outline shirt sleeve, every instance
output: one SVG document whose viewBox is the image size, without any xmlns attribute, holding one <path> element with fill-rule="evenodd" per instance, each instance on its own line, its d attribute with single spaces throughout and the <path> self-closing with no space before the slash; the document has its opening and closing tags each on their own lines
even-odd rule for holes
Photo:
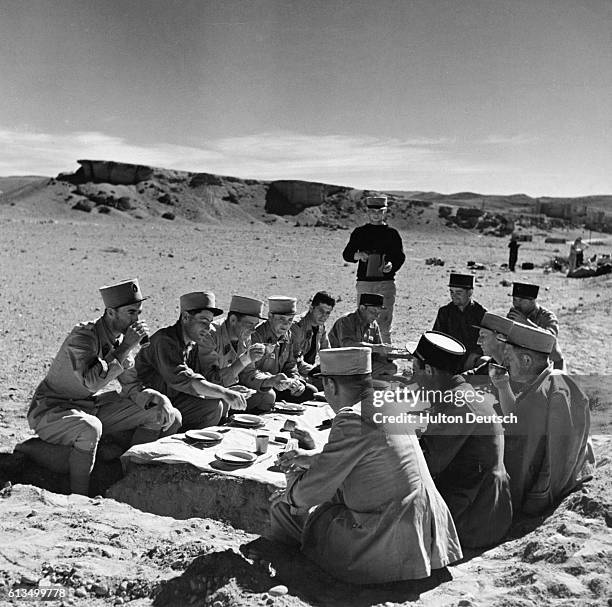
<svg viewBox="0 0 612 607">
<path fill-rule="evenodd" d="M 348 242 L 344 250 L 342 255 L 344 260 L 350 263 L 355 263 L 356 261 L 354 258 L 355 253 L 359 250 L 359 230 L 355 229 L 351 234 Z"/>
<path fill-rule="evenodd" d="M 238 377 L 229 366 L 222 369 L 222 359 L 218 351 L 218 346 L 216 337 L 211 331 L 198 346 L 198 354 L 200 369 L 208 381 L 222 385 L 226 387 L 236 383 L 238 381 Z"/>
<path fill-rule="evenodd" d="M 307 508 L 324 502 L 332 498 L 350 473 L 367 452 L 364 448 L 361 430 L 361 422 L 356 414 L 345 415 L 341 413 L 334 420 L 327 443 L 311 468 L 303 473 L 289 478 L 286 493 L 286 501 L 295 508 Z"/>
<path fill-rule="evenodd" d="M 392 262 L 392 271 L 395 273 L 401 268 L 405 261 L 405 254 L 403 250 L 403 245 L 400 234 L 394 229 L 392 229 L 390 235 L 386 256 L 386 260 Z"/>
<path fill-rule="evenodd" d="M 536 323 L 543 329 L 549 332 L 555 336 L 558 336 L 559 329 L 559 325 L 558 320 L 555 314 L 548 310 L 541 310 L 538 320 L 540 322 Z"/>
<path fill-rule="evenodd" d="M 438 311 L 432 330 L 442 332 L 447 332 L 446 327 L 445 317 L 442 307 Z"/>
<path fill-rule="evenodd" d="M 359 335 L 352 329 L 349 317 L 339 319 L 334 327 L 335 335 L 339 345 L 334 347 L 356 347 L 360 345 L 362 340 L 360 335 Z"/>
<path fill-rule="evenodd" d="M 85 388 L 93 393 L 103 388 L 134 364 L 133 358 L 129 357 L 121 364 L 115 357 L 113 349 L 102 359 L 97 355 L 98 349 L 98 340 L 94 331 L 87 329 L 74 331 L 68 339 L 66 347 L 73 371 Z"/>
</svg>

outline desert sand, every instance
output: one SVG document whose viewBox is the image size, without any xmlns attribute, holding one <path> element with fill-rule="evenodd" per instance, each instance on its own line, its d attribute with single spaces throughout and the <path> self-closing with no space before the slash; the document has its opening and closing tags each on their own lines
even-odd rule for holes
<svg viewBox="0 0 612 607">
<path fill-rule="evenodd" d="M 23 604 L 8 598 L 8 589 L 21 581 L 62 584 L 70 589 L 64 605 L 228 605 L 355 606 L 392 605 L 472 606 L 611 605 L 612 587 L 610 416 L 612 397 L 608 375 L 612 275 L 576 280 L 540 267 L 566 246 L 544 243 L 545 234 L 534 231 L 533 241 L 522 244 L 519 261 L 534 261 L 536 269 L 512 274 L 499 266 L 507 260 L 507 240 L 447 226 L 428 210 L 425 217 L 401 223 L 407 262 L 398 275 L 393 343 L 401 345 L 432 325 L 438 307 L 446 302 L 449 271 L 465 271 L 471 259 L 487 267 L 477 272 L 475 298 L 492 312 L 505 313 L 509 306 L 512 279 L 541 284 L 541 304 L 556 311 L 561 323 L 561 344 L 571 372 L 580 375 L 591 398 L 597 470 L 595 479 L 545 516 L 520 522 L 502 545 L 474 555 L 423 582 L 363 588 L 338 583 L 297 553 L 283 551 L 257 537 L 210 519 L 175 520 L 142 512 L 109 499 L 66 496 L 14 482 L 0 493 L 0 604 Z M 319 227 L 296 227 L 292 218 L 248 217 L 233 225 L 212 218 L 203 222 L 147 216 L 139 219 L 114 209 L 107 214 L 79 212 L 42 194 L 11 204 L 0 204 L 1 347 L 0 352 L 0 451 L 3 479 L 10 477 L 7 463 L 16 444 L 32 436 L 25 417 L 29 399 L 68 331 L 76 322 L 97 317 L 103 312 L 98 286 L 137 276 L 146 295 L 143 316 L 153 330 L 174 322 L 178 313 L 178 295 L 191 290 L 213 290 L 223 309 L 234 292 L 264 299 L 269 295 L 294 295 L 303 310 L 314 292 L 324 288 L 339 298 L 330 322 L 355 307 L 354 265 L 344 263 L 340 255 L 350 232 Z M 424 264 L 430 256 L 446 260 L 444 267 Z M 288 592 L 276 597 L 269 590 L 281 584 Z M 569 239 L 581 233 L 562 232 Z"/>
</svg>

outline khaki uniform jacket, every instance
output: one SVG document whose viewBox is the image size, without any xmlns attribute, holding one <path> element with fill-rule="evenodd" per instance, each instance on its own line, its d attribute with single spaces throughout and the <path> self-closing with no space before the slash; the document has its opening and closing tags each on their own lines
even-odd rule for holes
<svg viewBox="0 0 612 607">
<path fill-rule="evenodd" d="M 291 331 L 286 331 L 288 332 L 279 339 L 272 331 L 268 320 L 259 325 L 251 335 L 252 343 L 275 344 L 275 350 L 270 354 L 266 352 L 262 358 L 255 363 L 255 368 L 264 373 L 274 375 L 282 372 L 288 377 L 301 378 L 298 371 L 297 362 L 295 358 Z"/>
<path fill-rule="evenodd" d="M 363 323 L 357 310 L 339 318 L 334 324 L 329 334 L 329 340 L 332 348 L 347 347 L 356 347 L 362 342 L 374 344 L 381 344 L 382 340 L 379 326 L 376 320 L 368 324 Z"/>
<path fill-rule="evenodd" d="M 237 350 L 231 341 L 226 321 L 221 321 L 212 324 L 210 332 L 198 347 L 200 367 L 208 380 L 228 387 L 237 383 L 250 388 L 260 390 L 262 382 L 269 376 L 256 369 L 253 363 L 248 364 L 239 374 L 235 374 L 230 367 L 238 358 L 250 348 L 252 341 L 250 337 L 238 344 Z"/>
<path fill-rule="evenodd" d="M 359 405 L 340 410 L 334 419 L 327 444 L 310 469 L 300 474 L 288 475 L 288 485 L 283 499 L 292 507 L 303 511 L 318 504 L 305 523 L 302 539 L 302 550 L 324 569 L 336 577 L 347 582 L 363 584 L 428 577 L 431 571 L 461 558 L 462 554 L 454 524 L 448 509 L 433 482 L 417 440 L 414 434 L 387 434 L 382 428 L 362 422 Z"/>
<path fill-rule="evenodd" d="M 505 464 L 510 476 L 512 496 L 516 511 L 521 510 L 529 514 L 537 514 L 556 503 L 575 487 L 581 479 L 583 466 L 589 462 L 590 449 L 589 444 L 590 414 L 587 396 L 574 380 L 549 366 L 530 384 L 517 395 L 514 411 L 518 419 L 518 423 L 506 425 L 506 443 Z"/>
<path fill-rule="evenodd" d="M 143 388 L 152 388 L 167 396 L 174 404 L 174 399 L 180 394 L 187 394 L 191 396 L 199 396 L 193 385 L 206 378 L 199 371 L 198 348 L 197 344 L 193 342 L 188 343 L 184 341 L 180 320 L 176 324 L 159 330 L 151 336 L 149 347 L 140 350 L 136 358 L 134 367 L 126 376 L 126 384 L 125 388 L 130 395 L 133 390 L 139 390 Z"/>
<path fill-rule="evenodd" d="M 304 360 L 304 356 L 309 350 L 311 345 L 313 333 L 312 322 L 312 315 L 310 311 L 294 321 L 291 327 L 292 338 L 294 353 L 300 374 L 307 375 L 316 364 L 316 359 L 314 364 L 310 364 Z M 319 350 L 331 348 L 325 325 L 319 325 L 319 328 L 316 339 L 316 349 L 315 358 L 318 357 Z"/>
<path fill-rule="evenodd" d="M 134 366 L 134 359 L 130 356 L 121 364 L 114 356 L 114 350 L 121 343 L 122 337 L 115 339 L 110 333 L 103 316 L 95 321 L 84 322 L 75 326 L 62 344 L 49 369 L 45 378 L 36 389 L 28 415 L 35 410 L 36 418 L 50 407 L 76 408 L 92 412 L 97 405 L 95 395 L 106 387 L 112 381 L 116 379 L 123 383 L 125 370 Z M 135 390 L 132 396 L 137 397 L 139 390 Z"/>
<path fill-rule="evenodd" d="M 421 445 L 431 473 L 438 489 L 448 505 L 456 525 L 462 546 L 473 548 L 490 546 L 501 540 L 511 525 L 512 509 L 509 479 L 504 466 L 504 431 L 501 423 L 468 421 L 467 414 L 471 412 L 479 416 L 492 416 L 496 414 L 491 401 L 483 402 L 462 397 L 474 394 L 474 388 L 460 376 L 454 376 L 450 390 L 457 395 L 456 403 L 442 402 L 433 405 L 429 411 L 430 419 L 436 420 L 436 414 L 445 414 L 456 419 L 451 423 L 442 420 L 429 423 L 421 438 Z"/>
</svg>

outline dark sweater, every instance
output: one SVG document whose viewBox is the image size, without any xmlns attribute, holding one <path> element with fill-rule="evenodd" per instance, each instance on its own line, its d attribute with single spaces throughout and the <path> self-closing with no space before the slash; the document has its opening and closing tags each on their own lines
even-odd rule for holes
<svg viewBox="0 0 612 607">
<path fill-rule="evenodd" d="M 385 262 L 392 262 L 392 270 L 381 277 L 371 278 L 366 277 L 367 263 L 359 261 L 357 272 L 357 280 L 364 281 L 394 280 L 395 274 L 402 266 L 405 260 L 402 241 L 398 231 L 384 224 L 380 225 L 368 224 L 356 228 L 352 233 L 343 253 L 343 257 L 347 262 L 355 263 L 354 255 L 358 250 L 369 254 L 374 253 L 385 255 Z"/>
</svg>

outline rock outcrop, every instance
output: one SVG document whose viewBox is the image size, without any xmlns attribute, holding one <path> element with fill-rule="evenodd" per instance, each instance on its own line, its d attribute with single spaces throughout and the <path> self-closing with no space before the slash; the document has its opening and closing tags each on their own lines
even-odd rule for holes
<svg viewBox="0 0 612 607">
<path fill-rule="evenodd" d="M 109 161 L 87 160 L 78 160 L 77 162 L 82 166 L 74 174 L 73 179 L 73 183 L 83 183 L 87 182 L 102 183 L 108 183 L 116 185 L 133 185 L 151 178 L 153 171 L 151 167 L 140 165 Z"/>
<path fill-rule="evenodd" d="M 295 180 L 279 180 L 270 183 L 266 194 L 265 211 L 280 215 L 297 215 L 307 208 L 319 206 L 325 202 L 330 196 L 350 190 L 348 188 L 320 183 Z"/>
</svg>

